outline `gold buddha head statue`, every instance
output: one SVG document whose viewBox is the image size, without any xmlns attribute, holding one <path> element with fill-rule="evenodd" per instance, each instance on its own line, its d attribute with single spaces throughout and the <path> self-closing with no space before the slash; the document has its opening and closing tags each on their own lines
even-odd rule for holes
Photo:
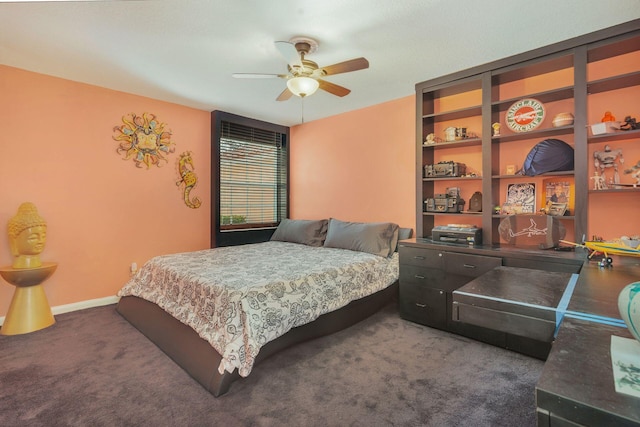
<svg viewBox="0 0 640 427">
<path fill-rule="evenodd" d="M 9 220 L 8 225 L 8 234 L 11 253 L 16 257 L 12 266 L 14 268 L 33 268 L 42 266 L 39 255 L 43 251 L 46 241 L 46 221 L 39 215 L 36 207 L 33 203 L 25 202 L 20 205 L 16 215 Z"/>
</svg>

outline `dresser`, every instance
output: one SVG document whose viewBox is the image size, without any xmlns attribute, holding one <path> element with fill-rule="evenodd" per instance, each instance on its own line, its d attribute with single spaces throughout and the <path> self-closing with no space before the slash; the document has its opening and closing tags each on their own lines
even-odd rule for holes
<svg viewBox="0 0 640 427">
<path fill-rule="evenodd" d="M 551 342 L 490 327 L 480 322 L 471 323 L 459 321 L 454 305 L 454 292 L 498 267 L 535 269 L 547 272 L 560 272 L 569 275 L 579 271 L 584 259 L 584 254 L 549 251 L 515 249 L 496 249 L 491 247 L 438 243 L 422 238 L 415 238 L 399 242 L 400 271 L 399 290 L 399 311 L 402 318 L 413 322 L 448 331 L 494 345 L 518 351 L 538 358 L 545 359 L 550 349 Z"/>
</svg>

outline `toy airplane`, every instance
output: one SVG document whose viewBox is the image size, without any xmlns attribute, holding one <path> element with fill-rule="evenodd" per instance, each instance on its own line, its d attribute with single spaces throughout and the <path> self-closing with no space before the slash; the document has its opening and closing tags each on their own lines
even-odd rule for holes
<svg viewBox="0 0 640 427">
<path fill-rule="evenodd" d="M 588 249 L 592 252 L 588 256 L 590 260 L 596 253 L 601 253 L 605 255 L 601 262 L 601 265 L 611 265 L 613 260 L 609 255 L 633 256 L 640 257 L 640 243 L 635 248 L 624 243 L 626 240 L 619 239 L 614 241 L 585 241 L 581 244 L 576 243 L 563 240 L 560 240 L 560 242 L 578 247 L 583 247 Z M 627 241 L 631 242 L 633 241 L 629 240 Z M 632 242 L 638 242 L 636 240 Z"/>
</svg>

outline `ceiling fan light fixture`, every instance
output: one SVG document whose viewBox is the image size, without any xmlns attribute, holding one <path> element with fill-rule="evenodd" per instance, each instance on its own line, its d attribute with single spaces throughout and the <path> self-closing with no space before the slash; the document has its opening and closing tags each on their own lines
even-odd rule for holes
<svg viewBox="0 0 640 427">
<path fill-rule="evenodd" d="M 290 91 L 295 95 L 300 97 L 304 97 L 309 96 L 316 92 L 319 87 L 319 83 L 317 80 L 310 77 L 303 76 L 301 77 L 293 77 L 287 81 L 287 86 Z"/>
</svg>

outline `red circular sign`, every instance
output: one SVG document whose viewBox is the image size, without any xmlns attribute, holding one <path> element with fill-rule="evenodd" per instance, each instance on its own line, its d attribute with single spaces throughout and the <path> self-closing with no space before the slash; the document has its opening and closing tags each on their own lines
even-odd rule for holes
<svg viewBox="0 0 640 427">
<path fill-rule="evenodd" d="M 505 120 L 507 125 L 512 131 L 521 132 L 531 131 L 540 125 L 544 119 L 545 111 L 543 104 L 536 100 L 530 98 L 518 101 L 512 104 L 506 113 Z"/>
</svg>

